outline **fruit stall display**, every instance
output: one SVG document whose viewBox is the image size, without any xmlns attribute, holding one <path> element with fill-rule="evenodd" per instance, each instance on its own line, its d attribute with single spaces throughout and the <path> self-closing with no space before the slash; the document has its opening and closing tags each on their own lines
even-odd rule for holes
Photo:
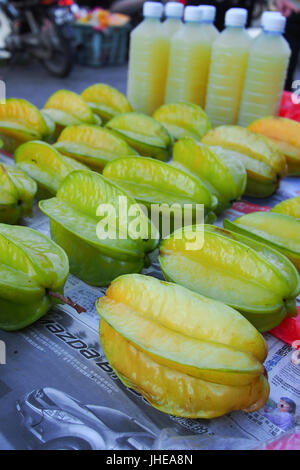
<svg viewBox="0 0 300 470">
<path fill-rule="evenodd" d="M 100 319 L 100 341 L 109 363 L 122 382 L 142 394 L 151 405 L 163 412 L 182 417 L 213 418 L 235 410 L 254 411 L 264 406 L 269 394 L 269 385 L 263 364 L 267 354 L 267 344 L 261 334 L 297 315 L 296 298 L 300 292 L 300 196 L 281 202 L 269 212 L 257 211 L 231 221 L 225 218 L 223 228 L 210 224 L 244 195 L 262 199 L 275 193 L 285 175 L 300 175 L 300 123 L 283 117 L 258 119 L 247 128 L 236 126 L 221 126 L 213 129 L 205 113 L 199 106 L 185 102 L 163 105 L 150 116 L 134 112 L 125 96 L 105 84 L 94 84 L 79 94 L 66 90 L 60 90 L 51 95 L 42 110 L 22 99 L 9 99 L 0 108 L 0 135 L 4 152 L 14 153 L 14 165 L 0 164 L 0 270 L 0 329 L 17 330 L 29 325 L 44 315 L 56 303 L 66 302 L 80 312 L 84 310 L 64 296 L 64 285 L 69 272 L 92 286 L 108 286 L 106 294 L 95 303 Z M 189 203 L 192 224 L 196 224 L 196 206 L 203 203 L 205 224 L 185 226 L 164 239 L 160 225 L 153 230 L 148 210 L 154 204 L 183 207 Z M 116 239 L 101 237 L 99 205 L 110 203 L 118 217 L 121 213 L 120 196 L 126 200 L 126 238 L 117 230 Z M 51 239 L 35 230 L 21 225 L 24 217 L 30 216 L 35 198 L 42 213 L 49 218 Z M 148 212 L 141 214 L 151 236 L 133 236 L 129 228 L 133 217 L 130 210 L 136 204 L 145 206 Z M 141 273 L 157 256 L 165 281 Z M 191 232 L 203 232 L 205 244 L 190 250 L 189 246 Z"/>
<path fill-rule="evenodd" d="M 79 9 L 76 15 L 76 20 L 73 25 L 73 29 L 78 48 L 77 59 L 80 64 L 97 67 L 107 64 L 111 65 L 122 64 L 126 61 L 127 55 L 127 47 L 130 28 L 130 17 L 126 15 L 118 13 L 112 13 L 99 7 L 92 10 Z"/>
</svg>

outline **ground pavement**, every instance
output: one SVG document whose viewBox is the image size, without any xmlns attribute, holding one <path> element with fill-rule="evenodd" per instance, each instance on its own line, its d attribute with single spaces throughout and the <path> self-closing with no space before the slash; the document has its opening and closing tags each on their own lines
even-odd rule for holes
<svg viewBox="0 0 300 470">
<path fill-rule="evenodd" d="M 103 82 L 115 87 L 122 92 L 126 92 L 127 66 L 113 66 L 98 68 L 91 68 L 75 65 L 69 76 L 65 78 L 57 78 L 52 76 L 38 63 L 31 62 L 30 64 L 22 65 L 14 65 L 10 67 L 0 67 L 0 79 L 4 80 L 6 84 L 6 96 L 27 99 L 41 109 L 49 96 L 56 90 L 63 88 L 79 93 L 88 86 L 97 82 Z"/>
</svg>

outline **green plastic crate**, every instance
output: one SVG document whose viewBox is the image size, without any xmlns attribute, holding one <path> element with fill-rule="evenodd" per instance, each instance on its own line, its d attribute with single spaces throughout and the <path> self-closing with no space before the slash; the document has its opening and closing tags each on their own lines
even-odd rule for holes
<svg viewBox="0 0 300 470">
<path fill-rule="evenodd" d="M 101 31 L 96 29 L 89 25 L 75 24 L 73 26 L 76 42 L 78 45 L 77 59 L 80 64 L 89 66 L 98 67 L 105 65 L 117 65 L 124 64 L 127 59 L 127 52 L 128 38 L 130 30 L 130 24 L 118 27 L 109 27 Z"/>
</svg>

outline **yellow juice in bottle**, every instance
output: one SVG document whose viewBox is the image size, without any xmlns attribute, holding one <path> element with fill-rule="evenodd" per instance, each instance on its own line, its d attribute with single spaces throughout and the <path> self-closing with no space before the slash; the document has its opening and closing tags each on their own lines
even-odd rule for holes
<svg viewBox="0 0 300 470">
<path fill-rule="evenodd" d="M 168 2 L 165 6 L 165 14 L 166 18 L 164 22 L 162 23 L 162 27 L 165 33 L 169 39 L 177 32 L 180 27 L 182 23 L 182 19 L 184 7 L 182 3 L 176 2 Z"/>
<path fill-rule="evenodd" d="M 135 111 L 148 114 L 152 114 L 164 101 L 164 95 L 168 64 L 169 44 L 169 40 L 162 27 L 160 20 L 163 10 L 162 4 L 157 2 L 145 2 L 143 7 L 144 21 L 140 24 L 132 31 L 130 39 L 129 62 L 127 88 L 127 96 Z"/>
<path fill-rule="evenodd" d="M 287 42 L 282 36 L 284 30 L 286 19 L 278 13 L 270 12 L 266 12 L 263 17 L 262 23 L 263 31 L 253 42 L 250 48 L 245 83 L 241 103 L 238 122 L 241 126 L 246 126 L 259 117 L 274 115 L 278 114 L 289 59 L 291 51 Z"/>
<path fill-rule="evenodd" d="M 216 14 L 216 7 L 211 5 L 201 5 L 198 7 L 201 11 L 202 15 L 201 22 L 201 26 L 202 32 L 204 32 L 209 38 L 212 44 L 213 41 L 214 42 L 217 37 L 218 37 L 219 33 L 218 29 L 214 26 L 214 22 Z"/>
<path fill-rule="evenodd" d="M 210 71 L 207 89 L 206 102 L 205 110 L 209 117 L 213 126 L 225 124 L 236 124 L 237 122 L 241 98 L 246 72 L 249 48 L 251 39 L 244 27 L 247 19 L 247 10 L 240 8 L 232 8 L 227 11 L 225 18 L 226 29 L 220 34 L 214 42 L 212 48 Z"/>
<path fill-rule="evenodd" d="M 199 105 L 203 107 L 204 105 L 211 50 L 211 43 L 208 37 L 201 29 L 200 23 L 202 14 L 200 8 L 193 6 L 189 6 L 185 8 L 184 17 L 185 22 L 171 40 L 169 67 L 166 87 L 165 102 L 170 103 L 182 100 L 188 101 Z"/>
<path fill-rule="evenodd" d="M 167 57 L 168 55 L 166 66 L 166 70 L 168 71 L 170 52 L 171 40 L 174 35 L 179 29 L 182 24 L 182 20 L 184 7 L 182 3 L 176 2 L 167 2 L 165 6 L 165 15 L 166 19 L 162 24 L 163 31 L 168 39 L 168 52 Z M 167 79 L 167 74 L 166 77 L 164 87 L 163 100 L 165 96 L 166 83 Z"/>
</svg>

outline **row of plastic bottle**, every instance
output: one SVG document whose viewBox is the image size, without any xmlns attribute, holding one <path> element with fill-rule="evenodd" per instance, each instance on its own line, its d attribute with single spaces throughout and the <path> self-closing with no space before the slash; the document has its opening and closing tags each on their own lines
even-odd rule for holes
<svg viewBox="0 0 300 470">
<path fill-rule="evenodd" d="M 238 124 L 246 126 L 256 118 L 271 115 L 277 115 L 290 54 L 289 45 L 282 35 L 285 27 L 285 18 L 278 12 L 265 12 L 262 19 L 262 31 L 257 38 L 252 40 L 245 28 L 247 17 L 247 10 L 240 8 L 232 8 L 226 11 L 224 32 L 219 33 L 213 24 L 215 16 L 215 7 L 207 5 L 189 6 L 184 9 L 184 22 L 182 22 L 183 5 L 176 2 L 167 3 L 165 9 L 165 21 L 161 22 L 163 7 L 160 2 L 144 2 L 144 21 L 131 32 L 127 94 L 135 110 L 149 115 L 162 104 L 185 100 L 199 105 L 205 109 L 213 125 L 230 124 Z"/>
</svg>

